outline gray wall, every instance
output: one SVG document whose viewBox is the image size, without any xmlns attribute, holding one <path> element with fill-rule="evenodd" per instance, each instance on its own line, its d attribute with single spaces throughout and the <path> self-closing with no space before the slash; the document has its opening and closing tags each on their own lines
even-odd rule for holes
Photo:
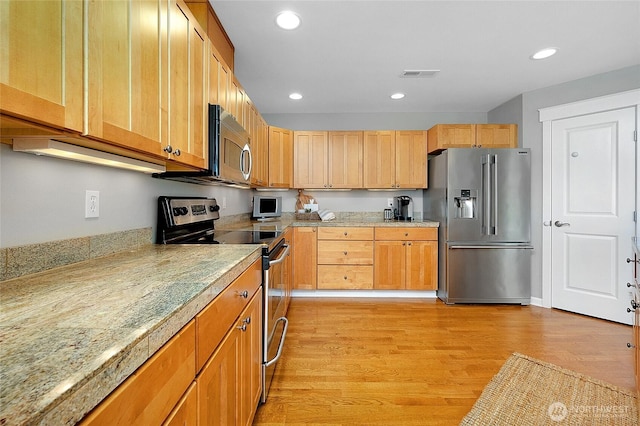
<svg viewBox="0 0 640 426">
<path fill-rule="evenodd" d="M 521 110 L 521 119 L 513 122 L 519 122 L 519 136 L 520 146 L 531 148 L 532 152 L 532 242 L 535 248 L 532 265 L 532 297 L 542 297 L 542 256 L 541 252 L 543 219 L 542 212 L 542 125 L 539 121 L 538 109 L 640 88 L 640 64 L 618 70 L 589 77 L 525 93 L 518 97 L 496 108 L 488 113 L 488 122 L 497 122 L 504 118 L 508 118 L 508 107 Z"/>
<path fill-rule="evenodd" d="M 4 248 L 147 227 L 153 227 L 155 232 L 157 196 L 162 195 L 217 196 L 220 203 L 223 197 L 227 198 L 227 209 L 221 211 L 221 217 L 249 211 L 249 201 L 252 191 L 222 187 L 207 187 L 155 179 L 146 174 L 29 154 L 13 152 L 10 146 L 0 143 L 0 247 Z M 85 190 L 100 190 L 100 218 L 84 219 Z"/>
</svg>

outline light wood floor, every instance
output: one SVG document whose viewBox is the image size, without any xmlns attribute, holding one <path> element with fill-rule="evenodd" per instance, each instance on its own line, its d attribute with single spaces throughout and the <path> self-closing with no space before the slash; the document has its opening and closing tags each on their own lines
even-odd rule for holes
<svg viewBox="0 0 640 426">
<path fill-rule="evenodd" d="M 437 300 L 309 299 L 293 299 L 288 315 L 290 323 L 283 354 L 278 365 L 267 403 L 259 407 L 253 425 L 309 424 L 336 425 L 457 425 L 511 353 L 518 352 L 556 364 L 626 388 L 634 387 L 632 351 L 625 346 L 631 338 L 631 327 L 560 311 L 530 306 L 462 305 L 448 306 Z"/>
</svg>

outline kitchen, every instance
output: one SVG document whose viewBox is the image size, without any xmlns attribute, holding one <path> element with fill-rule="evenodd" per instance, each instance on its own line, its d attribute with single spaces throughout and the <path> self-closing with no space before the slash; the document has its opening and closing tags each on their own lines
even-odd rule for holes
<svg viewBox="0 0 640 426">
<path fill-rule="evenodd" d="M 8 144 L 1 144 L 0 162 L 2 205 L 0 228 L 0 245 L 5 261 L 8 248 L 155 227 L 157 196 L 165 195 L 215 196 L 222 206 L 221 217 L 248 213 L 252 192 L 224 186 L 210 188 L 152 179 L 142 174 L 29 155 L 13 152 Z M 518 123 L 521 142 L 539 153 L 542 145 L 537 109 L 546 107 L 638 88 L 639 66 L 632 56 L 629 63 L 569 80 L 558 81 L 515 94 L 485 112 L 435 113 L 409 113 L 393 112 L 361 114 L 357 113 L 304 115 L 265 115 L 271 124 L 294 129 L 323 128 L 329 130 L 352 129 L 374 130 L 382 128 L 407 129 L 427 129 L 438 123 L 449 122 L 491 123 L 496 122 Z M 405 194 L 413 197 L 418 214 L 422 206 L 421 191 L 378 192 L 354 190 L 346 192 L 308 192 L 316 196 L 322 208 L 334 211 L 381 212 L 388 197 Z M 100 192 L 100 217 L 96 219 L 84 219 L 85 190 L 96 190 Z M 542 299 L 542 260 L 534 254 L 532 269 L 532 297 Z M 542 156 L 533 154 L 533 199 L 542 199 Z M 297 194 L 295 190 L 277 193 L 283 197 L 286 212 L 293 212 Z M 48 257 L 46 253 L 30 255 L 24 263 L 32 273 L 42 270 L 32 260 Z M 532 223 L 541 223 L 543 218 L 541 203 L 533 202 Z M 533 233 L 533 244 L 540 247 L 542 231 Z M 71 249 L 74 256 L 87 255 Z M 54 259 L 50 262 L 55 265 L 60 259 Z"/>
</svg>

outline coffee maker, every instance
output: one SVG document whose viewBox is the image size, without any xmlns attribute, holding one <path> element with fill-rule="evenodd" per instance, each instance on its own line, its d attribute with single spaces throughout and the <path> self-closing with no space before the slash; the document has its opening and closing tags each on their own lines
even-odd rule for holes
<svg viewBox="0 0 640 426">
<path fill-rule="evenodd" d="M 393 202 L 394 210 L 394 219 L 400 221 L 412 221 L 413 217 L 413 202 L 411 197 L 407 196 L 398 196 L 394 198 Z"/>
</svg>

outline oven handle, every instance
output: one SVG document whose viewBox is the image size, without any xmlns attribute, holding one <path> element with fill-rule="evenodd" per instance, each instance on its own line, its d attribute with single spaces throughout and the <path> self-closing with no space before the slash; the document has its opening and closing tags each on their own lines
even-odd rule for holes
<svg viewBox="0 0 640 426">
<path fill-rule="evenodd" d="M 274 260 L 270 260 L 269 262 L 269 266 L 283 262 L 286 257 L 288 256 L 290 249 L 290 245 L 288 244 L 283 244 L 283 246 L 285 249 L 283 254 L 278 258 Z"/>
<path fill-rule="evenodd" d="M 272 365 L 277 362 L 280 357 L 281 356 L 288 327 L 288 321 L 286 317 L 281 317 L 276 320 L 276 324 L 280 321 L 284 321 L 284 326 L 282 335 L 281 335 L 278 347 L 277 352 L 274 358 L 270 360 L 265 363 L 265 367 L 268 367 Z"/>
</svg>

